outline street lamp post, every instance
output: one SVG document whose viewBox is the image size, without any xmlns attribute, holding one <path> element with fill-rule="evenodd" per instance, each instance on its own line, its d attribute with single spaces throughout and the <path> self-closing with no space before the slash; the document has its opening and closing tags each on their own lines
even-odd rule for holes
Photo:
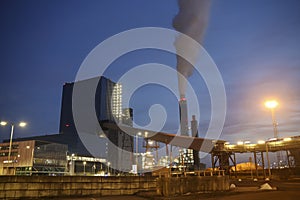
<svg viewBox="0 0 300 200">
<path fill-rule="evenodd" d="M 278 102 L 275 100 L 270 100 L 272 101 L 267 101 L 265 102 L 265 106 L 271 110 L 272 121 L 273 125 L 274 133 L 274 138 L 276 138 L 277 140 L 278 136 L 278 131 L 277 126 L 278 126 L 275 115 L 275 109 L 278 105 Z"/>
<path fill-rule="evenodd" d="M 8 161 L 8 163 L 12 162 L 10 161 L 11 155 L 12 146 L 12 142 L 14 131 L 14 127 L 15 127 L 14 123 L 9 124 L 11 125 L 10 139 L 9 146 Z M 28 124 L 24 122 L 20 122 L 18 125 L 21 127 L 24 127 Z M 1 121 L 0 124 L 1 126 L 5 126 L 9 123 L 5 121 Z"/>
<path fill-rule="evenodd" d="M 92 168 L 93 168 L 94 176 L 96 173 L 96 165 L 95 162 Z"/>
<path fill-rule="evenodd" d="M 107 163 L 108 171 L 108 175 L 110 175 L 110 164 L 112 163 L 108 162 Z"/>
<path fill-rule="evenodd" d="M 75 157 L 74 159 L 75 155 L 73 152 L 71 155 L 71 160 L 70 165 L 71 163 L 70 171 L 70 175 L 74 175 L 75 169 Z"/>
<path fill-rule="evenodd" d="M 275 114 L 275 109 L 278 105 L 278 102 L 275 100 L 270 100 L 265 102 L 265 107 L 271 110 L 272 121 L 274 133 L 274 138 L 278 139 L 278 130 L 277 126 L 278 126 Z M 279 167 L 280 162 L 280 152 L 277 152 L 277 165 L 279 169 L 280 165 Z"/>
<path fill-rule="evenodd" d="M 268 141 L 265 142 L 266 155 L 267 159 L 268 169 L 269 179 L 271 177 L 271 173 L 270 164 L 269 154 Z"/>
<path fill-rule="evenodd" d="M 140 136 L 143 134 L 140 132 L 139 131 L 136 135 L 136 169 L 137 171 L 136 172 L 138 176 L 138 149 L 139 141 L 138 143 L 139 139 L 139 135 Z"/>
<path fill-rule="evenodd" d="M 84 175 L 86 175 L 86 169 L 85 171 L 86 167 L 85 169 L 86 165 L 86 161 L 83 162 L 84 170 Z"/>
</svg>

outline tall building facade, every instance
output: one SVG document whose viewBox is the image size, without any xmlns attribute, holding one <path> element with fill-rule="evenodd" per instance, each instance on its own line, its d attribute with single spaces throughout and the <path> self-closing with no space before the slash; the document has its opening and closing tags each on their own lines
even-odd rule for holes
<svg viewBox="0 0 300 200">
<path fill-rule="evenodd" d="M 122 85 L 114 82 L 104 77 L 100 77 L 100 79 L 96 89 L 95 96 L 95 111 L 99 122 L 103 121 L 107 121 L 119 123 L 122 117 Z M 77 131 L 74 122 L 72 106 L 72 103 L 74 84 L 76 84 L 83 88 L 89 89 L 88 87 L 93 83 L 99 79 L 99 78 L 90 79 L 81 81 L 74 83 L 75 82 L 69 83 L 65 83 L 63 87 L 61 111 L 59 130 L 60 134 L 72 134 Z M 86 105 L 82 105 L 83 108 Z"/>
<path fill-rule="evenodd" d="M 68 145 L 68 154 L 70 155 L 94 157 L 82 141 L 79 135 L 78 127 L 75 126 L 72 107 L 73 103 L 73 91 L 75 85 L 87 90 L 90 89 L 91 84 L 98 82 L 94 97 L 95 107 L 95 111 L 99 124 L 91 125 L 92 126 L 99 126 L 102 121 L 108 122 L 116 124 L 122 123 L 127 125 L 132 126 L 133 111 L 130 108 L 122 109 L 122 85 L 114 82 L 104 77 L 96 78 L 85 80 L 74 83 L 65 83 L 63 87 L 60 119 L 59 130 L 59 134 L 15 139 L 19 141 L 34 140 L 47 141 Z M 98 135 L 100 143 L 96 147 L 100 154 L 95 157 L 106 159 L 110 166 L 115 168 L 127 170 L 131 168 L 131 159 L 130 152 L 133 152 L 133 137 L 121 131 L 108 129 L 92 133 Z M 93 132 L 93 128 L 88 124 L 86 128 L 91 132 Z M 82 105 L 80 109 L 85 110 L 86 105 Z M 124 161 L 126 162 L 125 166 L 119 167 Z"/>
<path fill-rule="evenodd" d="M 99 122 L 106 121 L 117 124 L 125 124 L 132 127 L 133 110 L 129 108 L 122 109 L 122 85 L 114 82 L 104 77 L 100 77 L 100 80 L 97 86 L 95 94 L 95 112 Z M 103 141 L 97 148 L 99 148 L 101 153 L 100 156 L 107 159 L 111 166 L 115 168 L 127 171 L 131 168 L 131 157 L 129 152 L 133 152 L 133 137 L 119 130 L 104 130 L 97 133 Z M 63 88 L 62 103 L 60 125 L 59 129 L 61 135 L 67 135 L 77 137 L 77 143 L 71 151 L 80 154 L 80 152 L 75 152 L 85 147 L 84 146 L 78 136 L 78 131 L 76 128 L 74 121 L 72 107 L 72 100 L 74 85 L 73 83 L 66 83 Z M 98 81 L 99 77 L 78 82 L 74 84 L 79 84 L 81 88 L 86 88 L 97 79 Z"/>
</svg>

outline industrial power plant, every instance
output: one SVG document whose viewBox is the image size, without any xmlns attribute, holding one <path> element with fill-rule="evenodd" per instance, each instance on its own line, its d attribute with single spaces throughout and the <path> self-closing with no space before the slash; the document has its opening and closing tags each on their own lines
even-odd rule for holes
<svg viewBox="0 0 300 200">
<path fill-rule="evenodd" d="M 222 197 L 226 199 L 299 199 L 300 178 L 299 91 L 299 48 L 296 44 L 299 39 L 299 1 L 277 2 L 246 1 L 242 3 L 227 1 L 215 1 L 212 9 L 212 0 L 178 0 L 176 5 L 162 1 L 127 2 L 119 1 L 66 1 L 13 3 L 9 1 L 1 2 L 1 24 L 3 34 L 0 48 L 4 67 L 1 73 L 1 95 L 0 129 L 11 134 L 1 135 L 0 148 L 0 199 L 107 199 L 218 199 Z M 259 108 L 267 110 L 269 119 L 257 112 Z M 280 105 L 285 106 L 283 115 L 276 115 Z M 23 135 L 16 130 L 26 128 L 29 135 Z M 35 123 L 31 130 L 24 118 Z M 148 16 L 147 20 L 140 20 L 141 15 Z M 204 37 L 207 30 L 208 37 Z M 54 112 L 55 107 L 59 113 Z"/>
<path fill-rule="evenodd" d="M 188 121 L 187 100 L 183 95 L 179 101 L 180 125 L 180 135 L 139 129 L 133 127 L 134 110 L 130 108 L 122 108 L 122 85 L 114 82 L 104 77 L 100 77 L 95 97 L 95 109 L 102 131 L 96 133 L 101 141 L 97 147 L 99 153 L 97 157 L 91 154 L 81 139 L 75 125 L 72 110 L 72 94 L 74 83 L 66 83 L 63 88 L 59 134 L 14 139 L 11 145 L 8 140 L 0 145 L 1 158 L 0 167 L 1 175 L 90 175 L 94 176 L 127 175 L 156 174 L 168 172 L 170 174 L 198 173 L 197 171 L 206 170 L 206 165 L 200 162 L 199 153 L 201 151 L 211 154 L 212 171 L 223 170 L 225 174 L 237 175 L 238 170 L 236 157 L 236 153 L 252 153 L 255 168 L 253 175 L 267 177 L 271 176 L 271 169 L 283 167 L 289 169 L 299 169 L 299 137 L 278 138 L 268 141 L 260 141 L 256 144 L 245 142 L 234 145 L 222 140 L 203 139 L 198 137 L 198 123 L 194 115 L 189 125 Z M 271 166 L 268 156 L 269 152 L 284 152 L 285 165 Z M 87 85 L 95 80 L 91 79 L 75 83 L 81 85 Z M 159 155 L 158 150 L 164 146 L 166 151 L 164 155 Z M 122 150 L 117 151 L 115 147 Z"/>
</svg>

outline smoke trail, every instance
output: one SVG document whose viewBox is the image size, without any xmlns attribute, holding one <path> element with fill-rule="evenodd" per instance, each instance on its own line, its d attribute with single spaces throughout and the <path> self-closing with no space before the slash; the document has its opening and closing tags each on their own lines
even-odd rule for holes
<svg viewBox="0 0 300 200">
<path fill-rule="evenodd" d="M 208 21 L 210 4 L 211 0 L 178 0 L 179 9 L 179 13 L 174 17 L 173 22 L 173 26 L 176 30 L 189 36 L 201 44 L 202 40 Z M 194 63 L 189 63 L 184 59 L 177 55 L 177 62 L 178 80 L 180 96 L 185 98 L 186 82 L 187 78 L 192 75 L 193 71 L 193 64 L 195 64 L 199 50 L 200 49 L 192 49 L 188 46 L 191 46 L 180 36 L 176 38 L 175 45 L 177 52 L 184 52 Z"/>
</svg>

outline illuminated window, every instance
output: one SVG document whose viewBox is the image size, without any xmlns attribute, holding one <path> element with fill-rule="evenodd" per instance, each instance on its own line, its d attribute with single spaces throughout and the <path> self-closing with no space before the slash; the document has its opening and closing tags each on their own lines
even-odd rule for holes
<svg viewBox="0 0 300 200">
<path fill-rule="evenodd" d="M 112 113 L 114 117 L 117 121 L 120 121 L 122 117 L 122 85 L 120 84 L 115 84 L 114 89 L 113 87 L 112 98 Z"/>
</svg>

